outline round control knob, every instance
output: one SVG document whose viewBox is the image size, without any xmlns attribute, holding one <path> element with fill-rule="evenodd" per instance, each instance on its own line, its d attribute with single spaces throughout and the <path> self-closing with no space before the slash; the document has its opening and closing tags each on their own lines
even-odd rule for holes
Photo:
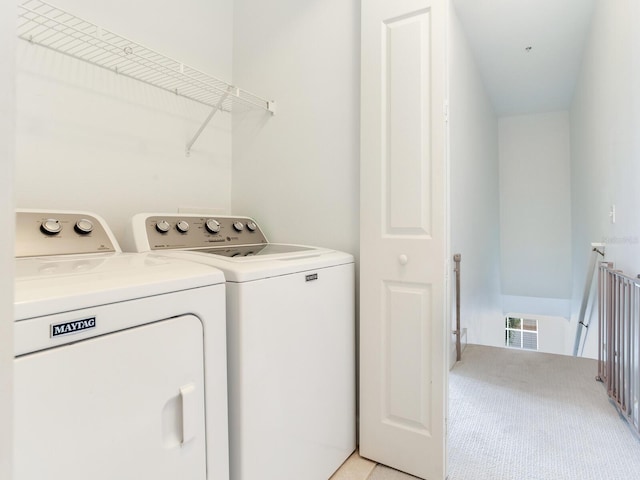
<svg viewBox="0 0 640 480">
<path fill-rule="evenodd" d="M 47 219 L 41 223 L 40 230 L 47 235 L 56 235 L 62 230 L 62 226 L 58 219 Z"/>
<path fill-rule="evenodd" d="M 169 223 L 165 220 L 162 220 L 157 222 L 155 227 L 158 232 L 163 233 L 167 233 L 170 229 L 171 228 Z"/>
<path fill-rule="evenodd" d="M 233 227 L 237 232 L 241 232 L 244 228 L 244 224 L 242 222 L 238 221 L 233 223 Z"/>
<path fill-rule="evenodd" d="M 253 232 L 257 229 L 257 225 L 256 223 L 252 221 L 248 221 L 246 225 L 249 231 Z"/>
<path fill-rule="evenodd" d="M 181 220 L 176 225 L 176 229 L 181 233 L 186 233 L 189 229 L 189 225 L 187 221 Z"/>
<path fill-rule="evenodd" d="M 217 220 L 213 219 L 207 219 L 205 223 L 206 230 L 210 232 L 211 233 L 215 234 L 219 232 L 221 228 L 220 224 Z"/>
<path fill-rule="evenodd" d="M 81 219 L 76 222 L 76 223 L 74 227 L 75 231 L 79 234 L 84 235 L 86 235 L 92 232 L 93 228 L 93 224 L 90 220 L 86 219 Z"/>
</svg>

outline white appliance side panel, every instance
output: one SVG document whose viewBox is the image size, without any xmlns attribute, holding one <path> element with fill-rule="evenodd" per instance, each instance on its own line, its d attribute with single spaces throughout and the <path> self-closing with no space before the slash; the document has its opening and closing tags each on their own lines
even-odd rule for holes
<svg viewBox="0 0 640 480">
<path fill-rule="evenodd" d="M 107 334 L 137 325 L 150 324 L 162 319 L 181 316 L 189 312 L 200 319 L 204 330 L 205 354 L 207 452 L 208 458 L 208 480 L 227 480 L 229 475 L 227 389 L 225 292 L 225 284 L 217 284 L 204 287 L 184 290 L 161 295 L 120 302 L 19 321 L 15 322 L 15 354 L 20 355 L 72 343 Z M 96 328 L 86 330 L 70 335 L 50 338 L 50 325 L 86 318 L 96 318 Z"/>
<path fill-rule="evenodd" d="M 15 366 L 15 480 L 47 479 L 52 480 L 174 479 L 179 478 L 206 479 L 206 465 L 203 329 L 200 320 L 191 314 L 16 358 Z"/>
<path fill-rule="evenodd" d="M 355 334 L 354 311 L 354 265 L 350 264 L 314 270 L 252 282 L 227 284 L 230 421 L 231 478 L 235 480 L 276 480 L 302 478 L 309 480 L 326 480 L 355 449 Z"/>
</svg>

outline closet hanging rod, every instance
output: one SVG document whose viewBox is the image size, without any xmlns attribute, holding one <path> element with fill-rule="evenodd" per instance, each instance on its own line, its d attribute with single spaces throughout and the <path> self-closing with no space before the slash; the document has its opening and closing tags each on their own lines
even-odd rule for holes
<svg viewBox="0 0 640 480">
<path fill-rule="evenodd" d="M 41 0 L 27 0 L 18 5 L 18 36 L 23 39 L 86 62 L 103 68 L 220 110 L 230 112 L 238 108 L 259 108 L 275 114 L 275 103 L 229 84 L 219 79 L 155 51 Z"/>
</svg>

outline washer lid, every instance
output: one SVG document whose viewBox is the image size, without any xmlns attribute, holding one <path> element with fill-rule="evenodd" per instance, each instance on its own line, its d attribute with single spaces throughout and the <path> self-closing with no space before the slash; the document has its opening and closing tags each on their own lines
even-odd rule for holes
<svg viewBox="0 0 640 480">
<path fill-rule="evenodd" d="M 173 292 L 224 283 L 224 276 L 220 271 L 212 267 L 149 253 L 136 254 L 132 253 L 110 253 L 20 258 L 15 260 L 15 319 L 18 320 L 83 308 Z"/>
<path fill-rule="evenodd" d="M 269 248 L 273 248 L 270 253 L 262 255 L 227 256 L 218 254 L 220 249 L 175 250 L 162 252 L 163 255 L 186 259 L 218 268 L 223 272 L 227 282 L 245 282 L 298 273 L 348 264 L 353 264 L 354 260 L 353 256 L 348 253 L 317 247 L 281 244 L 268 244 Z"/>
<path fill-rule="evenodd" d="M 265 257 L 271 255 L 277 255 L 299 253 L 311 253 L 318 248 L 295 245 L 262 243 L 264 244 L 246 245 L 200 249 L 194 249 L 194 251 L 236 259 L 240 259 L 243 257 L 252 257 L 256 256 Z"/>
</svg>

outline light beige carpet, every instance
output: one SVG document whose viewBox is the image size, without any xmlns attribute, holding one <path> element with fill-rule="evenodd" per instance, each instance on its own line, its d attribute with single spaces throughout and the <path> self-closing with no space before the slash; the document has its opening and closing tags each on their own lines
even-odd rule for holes
<svg viewBox="0 0 640 480">
<path fill-rule="evenodd" d="M 596 365 L 595 360 L 498 348 L 468 345 L 462 360 L 456 364 L 450 373 L 449 464 L 449 480 L 599 480 L 640 478 L 640 443 L 608 400 L 602 384 L 595 381 Z M 413 477 L 380 465 L 370 475 L 369 480 L 409 480 Z"/>
</svg>

